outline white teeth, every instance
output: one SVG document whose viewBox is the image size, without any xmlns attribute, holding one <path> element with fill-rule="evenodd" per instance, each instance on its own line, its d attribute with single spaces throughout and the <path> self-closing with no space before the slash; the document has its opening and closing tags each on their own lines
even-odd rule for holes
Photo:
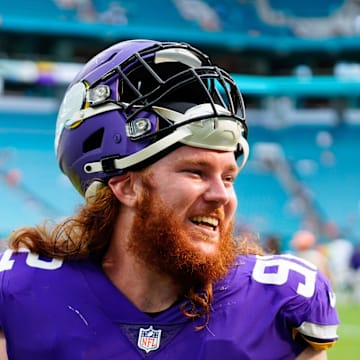
<svg viewBox="0 0 360 360">
<path fill-rule="evenodd" d="M 196 216 L 191 219 L 193 222 L 207 224 L 212 226 L 217 227 L 219 223 L 219 220 L 216 218 L 205 216 Z"/>
</svg>

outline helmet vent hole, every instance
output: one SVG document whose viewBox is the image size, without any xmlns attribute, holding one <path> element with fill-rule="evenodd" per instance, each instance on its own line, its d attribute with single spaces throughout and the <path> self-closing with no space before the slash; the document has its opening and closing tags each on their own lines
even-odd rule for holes
<svg viewBox="0 0 360 360">
<path fill-rule="evenodd" d="M 104 133 L 104 128 L 101 128 L 92 134 L 84 141 L 83 146 L 83 152 L 86 153 L 90 151 L 101 147 L 102 142 Z"/>
</svg>

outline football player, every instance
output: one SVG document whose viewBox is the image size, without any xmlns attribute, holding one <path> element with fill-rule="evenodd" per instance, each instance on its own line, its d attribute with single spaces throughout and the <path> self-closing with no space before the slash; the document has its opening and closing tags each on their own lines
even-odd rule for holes
<svg viewBox="0 0 360 360">
<path fill-rule="evenodd" d="M 52 227 L 42 225 L 17 229 L 10 236 L 8 249 L 2 254 L 0 262 L 0 324 L 2 331 L 2 357 L 12 359 L 195 359 L 326 359 L 326 349 L 334 344 L 337 338 L 338 319 L 333 292 L 328 281 L 315 266 L 298 258 L 284 255 L 262 255 L 262 250 L 245 238 L 234 238 L 233 229 L 237 200 L 233 184 L 249 155 L 248 134 L 242 97 L 234 81 L 227 72 L 213 64 L 207 55 L 187 44 L 146 40 L 132 40 L 118 43 L 104 50 L 87 63 L 69 86 L 59 111 L 56 128 L 55 147 L 60 168 L 86 200 L 83 207 L 71 217 Z"/>
</svg>

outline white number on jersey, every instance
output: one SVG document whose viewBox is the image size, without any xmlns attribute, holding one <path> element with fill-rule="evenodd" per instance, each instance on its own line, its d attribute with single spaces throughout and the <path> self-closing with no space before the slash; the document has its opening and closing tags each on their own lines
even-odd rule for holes
<svg viewBox="0 0 360 360">
<path fill-rule="evenodd" d="M 296 258 L 297 262 L 294 261 L 295 257 L 291 255 L 283 255 L 279 256 L 258 256 L 253 271 L 253 279 L 260 283 L 278 285 L 282 285 L 289 281 L 289 277 L 292 271 L 294 271 L 300 274 L 304 277 L 304 282 L 299 282 L 296 290 L 298 294 L 308 298 L 312 297 L 315 291 L 316 271 L 316 266 L 305 260 Z"/>
<path fill-rule="evenodd" d="M 48 261 L 40 259 L 39 255 L 29 252 L 29 250 L 24 248 L 20 248 L 17 252 L 27 252 L 26 263 L 29 266 L 35 268 L 50 270 L 54 270 L 60 268 L 62 265 L 63 261 L 58 259 L 52 259 Z M 13 255 L 14 251 L 8 248 L 3 254 L 2 258 L 0 260 L 0 271 L 11 270 L 14 264 L 15 260 L 11 259 L 12 255 Z"/>
</svg>

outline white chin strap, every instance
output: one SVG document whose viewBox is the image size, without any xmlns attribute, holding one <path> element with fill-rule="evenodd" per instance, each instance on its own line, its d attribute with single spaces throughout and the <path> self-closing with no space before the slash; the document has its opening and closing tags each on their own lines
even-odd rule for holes
<svg viewBox="0 0 360 360">
<path fill-rule="evenodd" d="M 135 165 L 159 153 L 174 144 L 179 142 L 189 146 L 214 150 L 235 152 L 238 149 L 239 145 L 243 152 L 242 160 L 239 166 L 240 170 L 244 167 L 249 155 L 249 146 L 247 141 L 243 136 L 244 129 L 240 121 L 234 119 L 227 110 L 218 105 L 215 105 L 217 113 L 222 116 L 221 118 L 214 116 L 214 111 L 211 104 L 200 104 L 189 109 L 183 114 L 166 108 L 156 107 L 152 108 L 161 115 L 177 124 L 195 118 L 209 114 L 209 118 L 197 121 L 178 127 L 175 131 L 140 151 L 121 159 L 113 159 L 113 168 L 118 169 L 125 169 Z M 104 172 L 102 161 L 97 161 L 84 164 L 84 171 L 87 173 Z"/>
</svg>

